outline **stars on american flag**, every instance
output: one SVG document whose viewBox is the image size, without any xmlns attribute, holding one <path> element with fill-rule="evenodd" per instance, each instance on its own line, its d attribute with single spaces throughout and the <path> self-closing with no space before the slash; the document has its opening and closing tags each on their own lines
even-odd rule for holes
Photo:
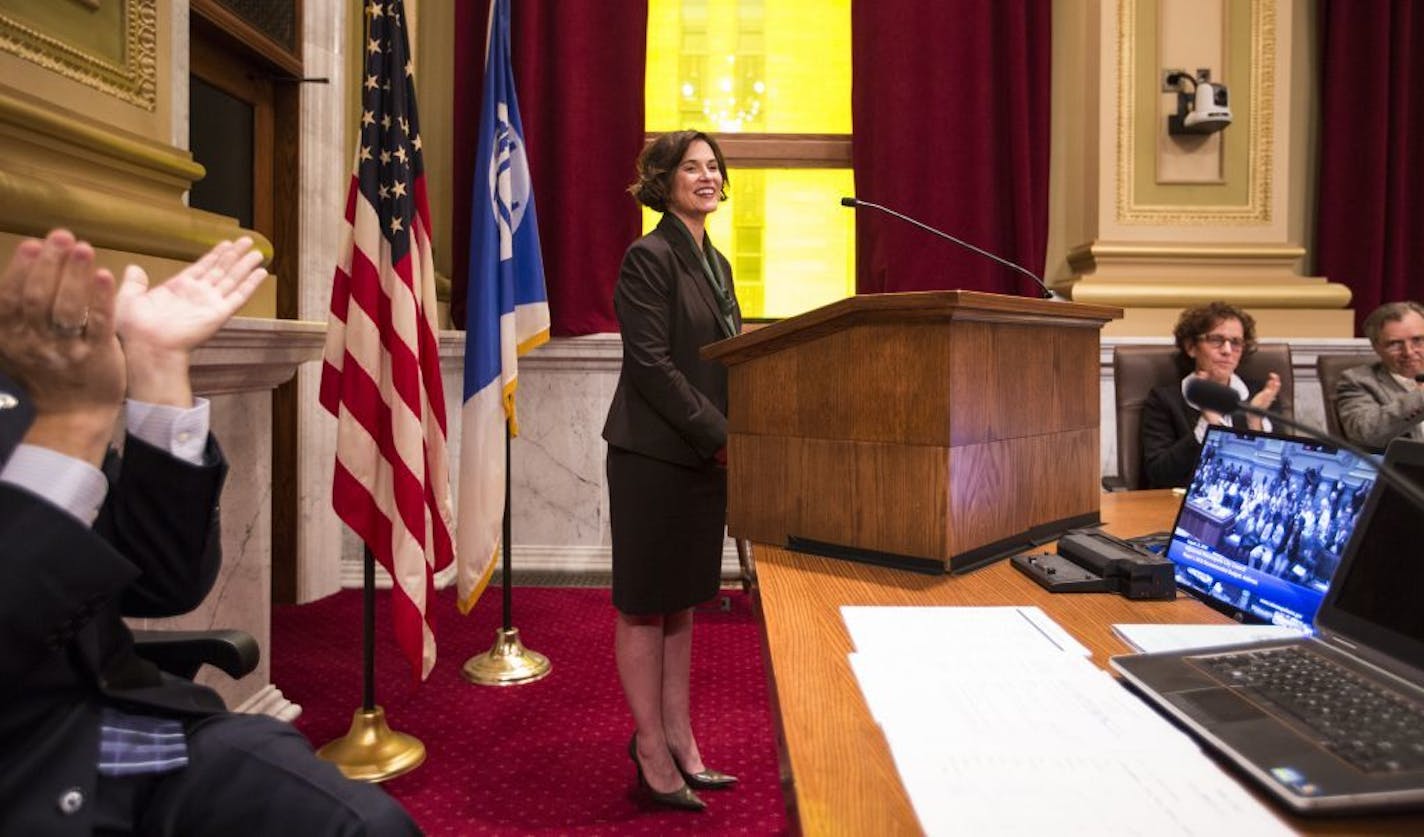
<svg viewBox="0 0 1424 837">
<path fill-rule="evenodd" d="M 423 174 L 422 146 L 416 109 L 412 62 L 404 35 L 404 12 L 401 3 L 371 2 L 366 5 L 368 26 L 357 171 L 361 192 L 377 210 L 382 228 L 391 244 L 393 258 L 398 258 L 409 246 L 409 233 L 412 227 L 414 181 Z"/>
</svg>

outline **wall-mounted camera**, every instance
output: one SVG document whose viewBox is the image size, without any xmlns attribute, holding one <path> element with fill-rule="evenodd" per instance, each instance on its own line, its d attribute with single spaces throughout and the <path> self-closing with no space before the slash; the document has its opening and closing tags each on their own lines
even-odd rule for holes
<svg viewBox="0 0 1424 837">
<path fill-rule="evenodd" d="M 1178 111 L 1168 117 L 1168 135 L 1200 135 L 1213 133 L 1221 130 L 1231 123 L 1232 116 L 1229 104 L 1229 94 L 1225 85 L 1211 82 L 1209 70 L 1199 69 L 1195 77 L 1183 70 L 1169 70 L 1164 72 L 1163 79 L 1164 92 L 1176 92 L 1178 97 Z"/>
</svg>

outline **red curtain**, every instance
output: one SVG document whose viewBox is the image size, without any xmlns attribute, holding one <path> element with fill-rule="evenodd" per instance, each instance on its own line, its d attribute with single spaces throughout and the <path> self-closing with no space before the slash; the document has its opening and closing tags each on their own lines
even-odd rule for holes
<svg viewBox="0 0 1424 837">
<path fill-rule="evenodd" d="M 511 8 L 511 48 L 521 116 L 533 182 L 553 334 L 559 336 L 618 331 L 611 296 L 623 252 L 641 233 L 641 217 L 636 204 L 625 191 L 633 176 L 635 158 L 643 146 L 646 3 L 618 3 L 616 15 L 605 0 L 519 0 Z M 455 238 L 452 298 L 452 321 L 464 324 L 472 179 L 483 84 L 483 69 L 489 0 L 457 0 L 454 66 L 454 159 L 455 197 L 451 227 Z"/>
<path fill-rule="evenodd" d="M 852 4 L 852 61 L 853 158 L 857 196 L 911 216 L 1043 275 L 1047 239 L 1051 39 L 1050 0 L 940 0 L 863 0 Z M 862 207 L 857 216 L 858 289 L 861 293 L 945 289 L 965 289 L 1035 296 L 1042 294 L 1022 275 L 896 219 Z"/>
<path fill-rule="evenodd" d="M 1320 14 L 1321 48 L 1321 134 L 1315 258 L 1317 272 L 1351 288 L 1358 325 L 1380 303 L 1424 297 L 1424 167 L 1424 5 L 1406 0 L 1359 2 L 1355 0 L 1322 0 Z"/>
</svg>

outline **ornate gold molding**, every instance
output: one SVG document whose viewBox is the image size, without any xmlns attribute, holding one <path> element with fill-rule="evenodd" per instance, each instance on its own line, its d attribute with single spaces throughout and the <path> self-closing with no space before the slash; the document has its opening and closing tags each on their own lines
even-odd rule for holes
<svg viewBox="0 0 1424 837">
<path fill-rule="evenodd" d="M 271 254 L 271 244 L 254 232 L 242 230 L 234 219 L 184 206 L 183 194 L 205 171 L 188 153 L 111 127 L 103 126 L 56 105 L 44 103 L 34 97 L 0 88 L 0 140 L 7 152 L 0 156 L 0 231 L 24 235 L 40 235 L 53 226 L 66 226 L 100 247 L 165 258 L 189 260 L 203 253 L 215 242 L 242 234 L 252 235 L 263 252 Z"/>
<path fill-rule="evenodd" d="M 1073 283 L 1069 289 L 1070 298 L 1076 302 L 1132 308 L 1177 308 L 1217 299 L 1252 308 L 1300 309 L 1334 311 L 1349 306 L 1351 291 L 1344 286 L 1317 279 L 1300 278 L 1296 282 L 1265 285 L 1220 281 L 1189 282 L 1180 280 L 1124 284 L 1081 281 Z"/>
<path fill-rule="evenodd" d="M 1095 241 L 1072 248 L 1066 256 L 1067 263 L 1078 274 L 1093 274 L 1104 264 L 1144 264 L 1181 266 L 1189 265 L 1194 269 L 1216 269 L 1224 265 L 1237 266 L 1251 266 L 1263 269 L 1276 269 L 1284 276 L 1297 278 L 1291 267 L 1306 254 L 1305 248 L 1292 244 L 1235 244 L 1225 243 L 1209 244 L 1154 242 L 1107 242 Z"/>
<path fill-rule="evenodd" d="M 155 110 L 157 98 L 157 0 L 121 0 L 123 4 L 124 38 L 124 61 L 118 63 L 90 54 L 0 12 L 0 49 L 68 78 L 150 112 Z"/>
<path fill-rule="evenodd" d="M 193 160 L 189 152 L 177 150 L 77 116 L 73 112 L 50 105 L 34 97 L 0 88 L 0 135 L 23 136 L 54 150 L 70 146 L 121 164 L 137 178 L 182 192 L 206 173 L 203 166 Z"/>
<path fill-rule="evenodd" d="M 1251 0 L 1250 69 L 1252 99 L 1246 131 L 1247 138 L 1247 202 L 1243 205 L 1188 206 L 1138 203 L 1135 195 L 1136 157 L 1135 150 L 1138 77 L 1135 68 L 1136 12 L 1137 0 L 1118 0 L 1117 67 L 1117 161 L 1116 218 L 1120 223 L 1183 226 L 1262 224 L 1272 221 L 1272 170 L 1274 158 L 1274 112 L 1276 45 L 1275 0 Z"/>
</svg>

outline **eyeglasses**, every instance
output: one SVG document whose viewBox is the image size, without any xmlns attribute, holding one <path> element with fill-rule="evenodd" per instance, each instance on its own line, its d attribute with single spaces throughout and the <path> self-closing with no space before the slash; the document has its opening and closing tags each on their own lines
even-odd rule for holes
<svg viewBox="0 0 1424 837">
<path fill-rule="evenodd" d="M 1219 349 L 1225 346 L 1229 346 L 1232 351 L 1239 352 L 1243 350 L 1246 342 L 1243 338 L 1229 337 L 1218 334 L 1204 334 L 1197 337 L 1198 341 L 1206 344 L 1215 349 Z"/>
<path fill-rule="evenodd" d="M 1407 348 L 1416 351 L 1424 351 L 1424 335 L 1415 335 L 1406 339 L 1394 340 L 1382 344 L 1381 349 L 1385 352 L 1391 354 L 1403 354 Z"/>
</svg>

